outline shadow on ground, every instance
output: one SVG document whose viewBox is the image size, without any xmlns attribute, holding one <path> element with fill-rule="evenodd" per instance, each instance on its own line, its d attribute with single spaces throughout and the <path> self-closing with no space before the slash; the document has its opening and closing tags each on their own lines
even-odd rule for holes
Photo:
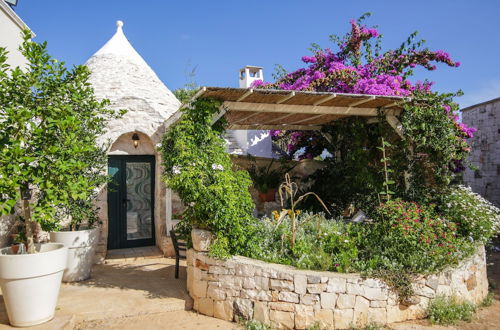
<svg viewBox="0 0 500 330">
<path fill-rule="evenodd" d="M 91 279 L 85 281 L 67 284 L 62 284 L 56 312 L 56 319 L 46 324 L 50 329 L 50 323 L 58 320 L 71 319 L 75 322 L 89 320 L 100 320 L 124 317 L 132 317 L 140 315 L 187 310 L 192 309 L 192 300 L 189 296 L 186 289 L 186 266 L 181 266 L 178 280 L 174 277 L 175 267 L 175 260 L 166 258 L 156 258 L 138 260 L 130 262 L 112 262 L 93 266 Z M 5 328 L 9 324 L 2 295 L 0 302 L 0 329 Z"/>
<path fill-rule="evenodd" d="M 180 270 L 179 279 L 174 278 L 175 265 L 155 262 L 147 262 L 142 264 L 105 264 L 95 265 L 92 270 L 92 277 L 88 280 L 71 284 L 75 286 L 106 288 L 116 288 L 145 291 L 147 298 L 176 298 L 183 299 L 187 297 L 186 282 L 186 267 L 181 265 Z"/>
</svg>

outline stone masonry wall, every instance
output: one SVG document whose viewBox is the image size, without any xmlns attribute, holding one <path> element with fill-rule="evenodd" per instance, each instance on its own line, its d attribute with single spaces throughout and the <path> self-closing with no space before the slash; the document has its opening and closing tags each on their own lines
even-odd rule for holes
<svg viewBox="0 0 500 330">
<path fill-rule="evenodd" d="M 500 208 L 500 99 L 496 99 L 467 108 L 462 113 L 462 119 L 464 123 L 478 129 L 473 138 L 469 140 L 472 148 L 469 159 L 474 166 L 478 169 L 474 170 L 467 169 L 464 176 L 465 182 L 471 187 L 474 192 L 478 193 L 493 203 Z"/>
<path fill-rule="evenodd" d="M 454 295 L 464 300 L 479 304 L 487 294 L 488 287 L 484 246 L 475 255 L 455 268 L 446 270 L 438 274 L 418 278 L 413 285 L 416 295 L 415 304 L 408 306 L 399 304 L 397 294 L 382 281 L 372 278 L 364 278 L 357 274 L 347 274 L 327 272 L 299 270 L 292 267 L 264 262 L 237 256 L 225 261 L 212 259 L 204 252 L 198 252 L 192 249 L 187 252 L 187 288 L 194 301 L 194 309 L 202 314 L 229 321 L 235 321 L 239 318 L 256 320 L 280 329 L 304 329 L 316 323 L 327 329 L 346 329 L 352 327 L 363 327 L 371 323 L 383 324 L 423 318 L 429 302 L 438 295 L 450 296 Z"/>
</svg>

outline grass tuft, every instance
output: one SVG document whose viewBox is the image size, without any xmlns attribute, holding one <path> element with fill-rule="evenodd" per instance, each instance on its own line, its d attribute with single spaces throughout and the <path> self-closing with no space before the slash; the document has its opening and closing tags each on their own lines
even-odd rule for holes
<svg viewBox="0 0 500 330">
<path fill-rule="evenodd" d="M 249 320 L 244 323 L 244 325 L 246 330 L 272 330 L 272 328 L 256 320 Z"/>
<path fill-rule="evenodd" d="M 474 314 L 476 310 L 476 308 L 472 303 L 459 301 L 456 297 L 447 298 L 445 297 L 438 297 L 430 303 L 427 313 L 430 320 L 432 324 L 446 325 L 455 324 L 459 321 L 471 321 Z"/>
<path fill-rule="evenodd" d="M 493 292 L 489 292 L 485 298 L 484 298 L 479 307 L 488 307 L 492 305 L 493 304 L 493 300 L 494 294 Z"/>
</svg>

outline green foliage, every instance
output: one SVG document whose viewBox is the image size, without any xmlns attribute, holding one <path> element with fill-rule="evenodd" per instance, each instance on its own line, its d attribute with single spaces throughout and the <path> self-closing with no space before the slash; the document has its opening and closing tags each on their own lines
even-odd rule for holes
<svg viewBox="0 0 500 330">
<path fill-rule="evenodd" d="M 380 330 L 384 328 L 383 326 L 377 323 L 373 322 L 371 322 L 362 328 L 350 327 L 349 330 L 369 330 Z"/>
<path fill-rule="evenodd" d="M 449 265 L 457 264 L 460 260 L 474 251 L 474 245 L 457 237 L 457 228 L 455 224 L 439 217 L 432 206 L 421 206 L 414 202 L 405 202 L 397 199 L 389 201 L 377 208 L 374 216 L 375 222 L 366 239 L 365 258 L 376 260 L 375 269 L 394 269 L 412 273 L 423 273 L 437 271 Z"/>
<path fill-rule="evenodd" d="M 401 268 L 397 266 L 395 268 L 383 269 L 383 268 L 371 270 L 364 273 L 368 276 L 381 279 L 391 288 L 398 293 L 398 298 L 401 303 L 406 303 L 413 297 L 415 293 L 412 286 L 413 276 L 409 272 L 397 268 Z"/>
<path fill-rule="evenodd" d="M 457 224 L 458 234 L 465 238 L 476 242 L 485 243 L 500 232 L 500 210 L 479 195 L 474 193 L 469 187 L 459 186 L 453 186 L 443 191 L 439 205 L 439 210 L 444 217 Z"/>
<path fill-rule="evenodd" d="M 380 141 L 380 131 L 378 125 L 369 125 L 363 118 L 351 117 L 344 119 L 339 119 L 323 129 L 330 138 L 326 148 L 334 157 L 327 158 L 324 162 L 325 166 L 310 176 L 312 183 L 311 190 L 317 193 L 325 202 L 334 216 L 340 216 L 348 207 L 361 208 L 367 213 L 379 204 L 378 194 L 383 188 L 383 178 L 380 174 L 380 161 L 382 154 L 373 141 Z M 307 209 L 320 210 L 317 205 L 310 203 Z"/>
<path fill-rule="evenodd" d="M 322 328 L 319 322 L 315 322 L 312 326 L 309 327 L 305 330 L 322 330 Z"/>
<path fill-rule="evenodd" d="M 341 221 L 326 219 L 323 214 L 299 213 L 296 217 L 296 243 L 293 247 L 291 241 L 292 234 L 291 217 L 287 214 L 281 221 L 277 213 L 275 219 L 263 218 L 257 224 L 257 230 L 251 248 L 246 251 L 246 256 L 270 262 L 291 265 L 303 269 L 327 270 L 343 272 L 349 272 L 356 271 L 356 263 L 358 256 L 358 247 L 363 239 L 363 227 L 355 224 L 346 224 Z"/>
<path fill-rule="evenodd" d="M 381 140 L 381 146 L 377 148 L 382 151 L 382 157 L 381 161 L 383 164 L 383 170 L 384 178 L 383 187 L 384 189 L 379 193 L 384 196 L 386 200 L 390 200 L 392 195 L 394 195 L 394 192 L 390 190 L 392 189 L 390 187 L 396 183 L 388 178 L 390 178 L 390 177 L 389 173 L 393 172 L 393 170 L 389 168 L 389 164 L 388 164 L 391 159 L 387 156 L 386 149 L 386 147 L 391 147 L 392 145 L 382 137 Z"/>
<path fill-rule="evenodd" d="M 252 215 L 254 206 L 248 188 L 252 184 L 248 173 L 242 170 L 234 169 L 229 155 L 226 151 L 225 141 L 221 136 L 224 127 L 220 124 L 212 125 L 212 118 L 219 108 L 220 102 L 209 99 L 199 99 L 184 109 L 183 117 L 175 126 L 170 128 L 163 138 L 161 149 L 164 169 L 164 180 L 167 185 L 177 192 L 187 207 L 183 215 L 183 222 L 187 222 L 191 226 L 212 231 L 217 237 L 219 242 L 213 247 L 222 258 L 229 254 L 243 254 L 252 234 L 252 224 L 255 220 Z"/>
<path fill-rule="evenodd" d="M 290 166 L 289 164 L 288 167 L 284 161 L 280 161 L 279 166 L 272 168 L 275 163 L 275 158 L 272 159 L 267 166 L 263 166 L 259 167 L 254 157 L 248 154 L 248 159 L 252 162 L 248 172 L 252 180 L 253 186 L 261 193 L 267 193 L 271 189 L 277 189 L 284 177 L 285 173 L 289 172 L 295 165 Z"/>
<path fill-rule="evenodd" d="M 491 292 L 490 290 L 486 296 L 481 303 L 479 307 L 488 307 L 492 305 L 494 300 L 494 292 Z"/>
<path fill-rule="evenodd" d="M 214 257 L 220 259 L 226 259 L 230 257 L 231 256 L 229 252 L 230 251 L 230 247 L 228 239 L 220 233 L 219 233 L 215 240 L 211 245 L 210 247 L 209 256 Z"/>
<path fill-rule="evenodd" d="M 442 297 L 438 297 L 432 301 L 429 306 L 427 312 L 429 319 L 433 324 L 446 325 L 456 324 L 459 321 L 471 321 L 476 309 L 474 305 L 468 302 L 461 302 L 458 298 L 454 297 L 450 298 Z"/>
<path fill-rule="evenodd" d="M 462 171 L 470 149 L 458 125 L 452 118 L 451 111 L 458 109 L 458 105 L 453 102 L 453 97 L 461 95 L 461 92 L 444 94 L 416 92 L 410 101 L 403 104 L 404 110 L 400 119 L 405 136 L 405 144 L 404 151 L 407 159 L 403 167 L 396 169 L 400 171 L 407 170 L 410 174 L 410 189 L 407 194 L 411 200 L 418 200 L 431 194 L 435 190 L 445 189 L 456 177 L 456 172 Z M 445 107 L 450 108 L 449 112 L 445 112 Z"/>
<path fill-rule="evenodd" d="M 52 230 L 56 228 L 60 219 L 55 213 L 60 212 L 73 218 L 75 224 L 85 221 L 94 222 L 95 210 L 91 210 L 89 201 L 94 195 L 96 188 L 108 181 L 104 170 L 106 163 L 106 146 L 98 144 L 97 138 L 104 133 L 107 121 L 117 116 L 113 111 L 105 109 L 109 101 L 100 101 L 95 98 L 92 88 L 88 82 L 90 71 L 84 66 L 76 66 L 70 70 L 47 53 L 45 42 L 40 44 L 29 41 L 32 33 L 24 31 L 24 41 L 20 49 L 27 61 L 27 68 L 12 68 L 6 63 L 7 53 L 4 48 L 0 48 L 0 179 L 0 215 L 13 213 L 16 202 L 20 199 L 20 188 L 25 187 L 31 189 L 34 195 L 30 205 L 32 219 L 26 220 L 38 222 L 44 230 Z"/>
<path fill-rule="evenodd" d="M 256 320 L 247 320 L 249 321 L 245 321 L 244 325 L 246 330 L 271 330 L 272 328 Z"/>
</svg>

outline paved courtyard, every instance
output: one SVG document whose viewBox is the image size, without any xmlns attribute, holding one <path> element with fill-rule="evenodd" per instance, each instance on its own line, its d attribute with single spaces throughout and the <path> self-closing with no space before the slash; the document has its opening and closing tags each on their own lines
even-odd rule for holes
<svg viewBox="0 0 500 330">
<path fill-rule="evenodd" d="M 181 264 L 179 280 L 174 278 L 175 260 L 161 257 L 157 250 L 148 248 L 116 250 L 111 253 L 105 264 L 95 265 L 92 271 L 92 278 L 82 282 L 62 285 L 55 319 L 34 329 L 190 329 L 233 329 L 235 325 L 227 322 L 189 312 L 192 302 L 186 291 L 186 275 L 185 264 Z M 0 329 L 6 329 L 10 328 L 2 298 L 0 298 Z"/>
<path fill-rule="evenodd" d="M 175 259 L 163 258 L 158 250 L 151 248 L 138 248 L 140 249 L 113 250 L 104 264 L 94 266 L 91 279 L 83 282 L 62 285 L 56 316 L 51 322 L 30 329 L 44 330 L 61 329 L 138 329 L 142 330 L 159 329 L 243 329 L 236 324 L 205 316 L 189 311 L 192 302 L 186 291 L 186 272 L 185 263 L 181 260 L 180 279 L 174 279 Z M 446 329 L 500 329 L 500 252 L 489 252 L 489 278 L 498 285 L 493 306 L 481 309 L 471 323 L 463 322 L 456 326 L 446 327 L 432 326 L 425 320 L 388 325 L 385 329 L 403 330 Z M 0 329 L 12 329 L 9 325 L 3 301 L 0 295 Z"/>
</svg>

